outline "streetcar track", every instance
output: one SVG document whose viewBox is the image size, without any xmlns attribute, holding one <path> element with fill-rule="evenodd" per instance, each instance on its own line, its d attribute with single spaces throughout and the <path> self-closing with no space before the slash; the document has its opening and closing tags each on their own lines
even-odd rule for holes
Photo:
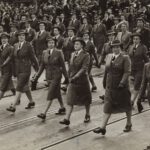
<svg viewBox="0 0 150 150">
<path fill-rule="evenodd" d="M 0 125 L 0 131 L 5 130 L 12 127 L 24 124 L 25 123 L 27 123 L 38 120 L 40 119 L 36 117 L 38 116 L 33 116 L 31 117 L 30 117 L 17 121 L 10 123 L 6 123 L 2 125 Z M 48 111 L 47 115 L 47 119 L 46 120 L 52 119 L 51 118 L 57 111 L 57 109 L 53 109 L 55 110 Z M 92 106 L 94 106 L 99 104 L 99 99 L 93 99 L 93 101 L 91 105 Z M 82 107 L 75 107 L 75 111 L 74 109 L 75 112 L 79 111 L 83 109 Z M 59 114 L 58 117 L 60 116 Z"/>
<path fill-rule="evenodd" d="M 89 129 L 81 133 L 77 133 L 76 135 L 66 138 L 63 139 L 58 141 L 51 144 L 46 145 L 39 149 L 42 150 L 46 150 L 47 149 L 55 146 L 66 142 L 71 140 L 75 138 L 89 133 L 90 132 L 91 132 L 98 127 L 94 128 L 96 127 Z M 121 121 L 126 119 L 126 117 L 124 117 L 119 119 L 118 119 L 107 124 L 107 126 L 110 125 L 114 124 Z M 132 114 L 132 117 L 137 116 L 148 111 L 150 111 L 150 108 L 145 110 L 140 113 L 138 113 Z"/>
</svg>

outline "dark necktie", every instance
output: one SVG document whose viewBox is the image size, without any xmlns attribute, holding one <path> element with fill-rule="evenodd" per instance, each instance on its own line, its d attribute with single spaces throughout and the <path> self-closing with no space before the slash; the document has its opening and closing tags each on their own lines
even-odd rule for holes
<svg viewBox="0 0 150 150">
<path fill-rule="evenodd" d="M 114 62 L 116 58 L 114 55 L 111 60 L 111 62 Z"/>
</svg>

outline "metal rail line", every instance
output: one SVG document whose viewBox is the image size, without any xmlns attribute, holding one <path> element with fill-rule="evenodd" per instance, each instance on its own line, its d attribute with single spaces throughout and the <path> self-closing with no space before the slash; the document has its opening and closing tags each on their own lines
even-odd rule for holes
<svg viewBox="0 0 150 150">
<path fill-rule="evenodd" d="M 90 129 L 89 129 L 81 133 L 75 135 L 68 138 L 63 139 L 59 141 L 53 143 L 42 147 L 42 148 L 39 149 L 41 150 L 46 150 L 47 149 L 55 146 L 68 141 L 80 136 L 81 136 L 90 132 L 94 130 L 95 129 L 97 128 L 92 128 Z M 113 121 L 107 124 L 107 125 L 111 125 L 121 121 L 127 118 L 125 117 L 122 118 L 114 121 Z M 146 113 L 144 112 L 150 111 L 150 107 L 149 109 L 147 109 L 140 113 L 136 113 L 132 115 L 132 117 L 135 116 L 140 115 L 142 113 Z"/>
</svg>

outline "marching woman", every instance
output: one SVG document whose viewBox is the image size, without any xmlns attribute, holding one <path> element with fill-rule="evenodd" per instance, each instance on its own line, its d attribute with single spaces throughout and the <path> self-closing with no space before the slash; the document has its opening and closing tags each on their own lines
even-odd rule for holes
<svg viewBox="0 0 150 150">
<path fill-rule="evenodd" d="M 47 49 L 43 51 L 42 60 L 39 70 L 35 76 L 34 79 L 34 81 L 38 80 L 38 79 L 44 70 L 45 68 L 46 72 L 46 79 L 48 83 L 49 86 L 48 91 L 47 99 L 48 103 L 45 112 L 36 116 L 44 120 L 46 119 L 46 115 L 53 101 L 53 100 L 57 98 L 61 108 L 60 108 L 56 114 L 61 115 L 61 114 L 65 114 L 66 109 L 65 109 L 62 98 L 60 88 L 61 84 L 62 74 L 64 75 L 66 82 L 68 79 L 68 77 L 67 72 L 65 67 L 64 58 L 62 52 L 63 51 L 58 50 L 55 46 L 55 39 L 51 37 L 50 36 L 47 40 L 48 49 L 47 47 Z"/>
<path fill-rule="evenodd" d="M 1 34 L 1 41 L 2 45 L 0 51 L 0 66 L 1 74 L 1 78 L 0 83 L 1 81 L 0 88 L 0 99 L 1 99 L 6 91 L 9 90 L 8 88 L 15 91 L 14 86 L 12 80 L 12 58 L 14 49 L 8 42 L 9 38 L 10 38 L 9 34 L 4 32 L 4 33 Z"/>
<path fill-rule="evenodd" d="M 113 54 L 109 54 L 106 60 L 106 65 L 105 74 L 103 80 L 103 85 L 106 90 L 105 92 L 104 109 L 104 118 L 102 124 L 102 126 L 97 128 L 92 131 L 95 133 L 100 133 L 103 135 L 105 135 L 106 131 L 106 126 L 112 113 L 117 113 L 126 112 L 127 120 L 126 126 L 125 127 L 124 132 L 128 132 L 130 131 L 132 126 L 131 119 L 131 109 L 132 111 L 130 96 L 131 98 L 131 95 L 129 89 L 128 80 L 130 73 L 131 69 L 131 65 L 130 60 L 128 56 L 121 53 L 121 49 L 120 45 L 121 45 L 120 41 L 116 40 L 114 40 L 111 45 L 112 47 Z"/>
<path fill-rule="evenodd" d="M 132 36 L 133 40 L 133 44 L 129 47 L 129 55 L 131 59 L 131 73 L 134 78 L 134 88 L 131 100 L 132 100 L 132 105 L 134 105 L 134 103 L 138 95 L 140 88 L 142 80 L 142 76 L 143 72 L 144 64 L 148 62 L 149 60 L 147 55 L 147 51 L 148 51 L 146 46 L 141 43 L 141 34 L 139 33 L 134 33 Z"/>
<path fill-rule="evenodd" d="M 29 86 L 29 82 L 31 71 L 31 66 L 32 64 L 35 69 L 35 71 L 38 71 L 38 62 L 33 50 L 33 49 L 30 43 L 26 41 L 25 40 L 26 34 L 27 34 L 24 30 L 20 30 L 22 31 L 18 32 L 18 38 L 19 42 L 14 45 L 14 51 L 13 55 L 15 64 L 15 69 L 17 80 L 16 95 L 14 103 L 8 108 L 7 107 L 7 111 L 15 112 L 16 110 L 16 106 L 21 97 L 22 93 L 25 92 L 29 100 L 29 102 L 26 108 L 27 109 L 33 108 L 35 105 L 35 103 L 32 98 L 31 92 Z"/>
<path fill-rule="evenodd" d="M 61 122 L 60 120 L 60 124 L 69 125 L 70 123 L 70 117 L 72 113 L 74 105 L 85 106 L 86 112 L 84 122 L 89 122 L 90 120 L 90 108 L 91 100 L 92 100 L 89 82 L 88 75 L 88 70 L 90 61 L 90 57 L 88 53 L 84 50 L 85 44 L 85 42 L 80 38 L 76 38 L 74 42 L 74 44 L 75 52 L 73 52 L 71 57 L 69 71 L 69 83 L 67 91 L 67 98 L 68 110 L 65 119 L 64 118 Z"/>
<path fill-rule="evenodd" d="M 150 105 L 150 83 L 149 85 L 150 81 L 150 62 L 149 62 L 147 63 L 146 63 L 144 67 L 142 80 L 141 87 L 139 93 L 137 104 L 138 112 L 141 113 L 143 109 L 143 107 L 141 103 L 143 95 L 144 95 L 147 88 L 147 93 L 149 105 Z"/>
</svg>

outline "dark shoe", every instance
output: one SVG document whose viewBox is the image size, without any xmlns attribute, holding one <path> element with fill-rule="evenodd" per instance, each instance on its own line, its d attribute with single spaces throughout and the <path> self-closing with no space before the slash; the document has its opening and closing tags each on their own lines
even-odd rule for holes
<svg viewBox="0 0 150 150">
<path fill-rule="evenodd" d="M 93 86 L 91 90 L 92 92 L 97 90 L 97 87 L 95 86 Z"/>
<path fill-rule="evenodd" d="M 106 131 L 106 129 L 101 129 L 103 128 L 99 127 L 95 129 L 94 128 L 93 132 L 98 134 L 101 133 L 103 135 L 105 135 Z"/>
<path fill-rule="evenodd" d="M 38 115 L 37 116 L 37 117 L 42 119 L 45 120 L 46 119 L 46 115 L 42 113 Z"/>
<path fill-rule="evenodd" d="M 12 95 L 16 95 L 16 90 L 15 89 L 11 89 L 11 92 L 14 94 Z"/>
<path fill-rule="evenodd" d="M 126 132 L 130 132 L 132 127 L 132 123 L 131 125 L 126 125 L 124 130 L 122 131 Z"/>
<path fill-rule="evenodd" d="M 100 96 L 98 97 L 104 101 L 104 95 Z"/>
<path fill-rule="evenodd" d="M 57 113 L 54 114 L 59 115 L 65 115 L 66 113 L 66 109 L 64 108 L 60 108 Z"/>
<path fill-rule="evenodd" d="M 24 108 L 26 109 L 30 109 L 34 107 L 35 106 L 35 102 L 31 102 Z"/>
<path fill-rule="evenodd" d="M 90 122 L 90 115 L 85 115 L 84 123 L 86 123 Z"/>
<path fill-rule="evenodd" d="M 137 102 L 137 104 L 138 112 L 141 113 L 143 109 L 143 107 L 141 103 Z"/>
<path fill-rule="evenodd" d="M 17 103 L 16 104 L 16 105 L 20 105 L 21 101 L 19 99 Z"/>
<path fill-rule="evenodd" d="M 61 89 L 64 93 L 65 92 L 67 91 L 67 87 L 61 87 Z"/>
<path fill-rule="evenodd" d="M 35 81 L 31 81 L 31 91 L 33 91 L 37 89 L 37 82 Z"/>
<path fill-rule="evenodd" d="M 70 121 L 66 119 L 63 120 L 59 122 L 60 124 L 69 125 L 70 123 Z"/>
<path fill-rule="evenodd" d="M 5 110 L 8 110 L 6 111 L 15 112 L 16 110 L 17 109 L 11 106 Z"/>
</svg>

